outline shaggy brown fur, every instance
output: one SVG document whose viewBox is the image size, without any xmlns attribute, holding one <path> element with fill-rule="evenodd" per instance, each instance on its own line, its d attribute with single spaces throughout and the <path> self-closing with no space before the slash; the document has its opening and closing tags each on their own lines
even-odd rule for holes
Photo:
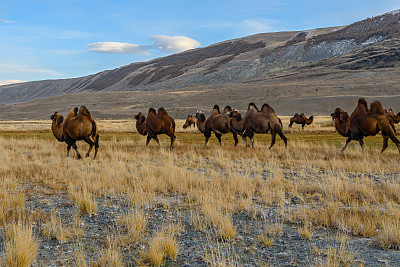
<svg viewBox="0 0 400 267">
<path fill-rule="evenodd" d="M 389 111 L 386 112 L 386 116 L 390 117 L 396 125 L 397 124 L 400 122 L 400 112 L 396 115 L 392 109 L 390 107 Z"/>
<path fill-rule="evenodd" d="M 195 128 L 196 122 L 195 118 L 191 115 L 188 115 L 188 116 L 184 125 L 183 124 L 183 129 L 185 129 L 189 127 L 191 127 L 191 125 L 194 125 Z"/>
<path fill-rule="evenodd" d="M 239 134 L 242 134 L 242 138 L 246 144 L 246 146 L 249 146 L 246 141 L 246 137 L 250 137 L 252 144 L 253 149 L 254 147 L 254 133 L 267 133 L 271 131 L 272 140 L 269 149 L 275 144 L 277 134 L 281 137 L 285 144 L 285 148 L 287 148 L 287 139 L 283 133 L 283 129 L 281 120 L 277 117 L 275 111 L 267 104 L 263 105 L 260 112 L 254 103 L 250 103 L 247 111 L 243 118 L 239 111 L 235 110 L 228 113 L 231 118 L 229 122 L 230 128 Z"/>
<path fill-rule="evenodd" d="M 157 113 L 155 113 L 155 110 L 151 108 L 145 121 L 145 125 L 147 134 L 146 147 L 152 138 L 154 139 L 160 147 L 160 145 L 157 135 L 162 134 L 166 134 L 171 138 L 170 149 L 172 149 L 175 138 L 176 140 L 175 131 L 175 122 L 173 118 L 169 116 L 168 112 L 163 108 L 159 108 Z"/>
<path fill-rule="evenodd" d="M 97 126 L 95 122 L 92 118 L 90 113 L 85 106 L 80 106 L 79 112 L 77 107 L 73 108 L 69 113 L 64 120 L 63 125 L 63 129 L 64 141 L 68 144 L 67 151 L 67 156 L 69 155 L 69 151 L 72 146 L 75 150 L 78 158 L 82 158 L 80 154 L 75 143 L 79 140 L 83 140 L 89 144 L 89 149 L 86 155 L 88 157 L 94 145 L 95 147 L 95 151 L 94 158 L 96 158 L 98 150 L 99 144 L 99 136 Z"/>
<path fill-rule="evenodd" d="M 205 117 L 204 113 L 198 110 L 195 114 L 194 117 L 196 118 L 196 122 L 198 130 L 202 133 L 204 133 L 205 127 L 206 115 Z"/>
<path fill-rule="evenodd" d="M 138 114 L 133 117 L 137 120 L 136 123 L 136 128 L 138 132 L 142 135 L 147 135 L 146 128 L 146 123 L 145 125 L 146 118 L 140 111 Z"/>
<path fill-rule="evenodd" d="M 63 128 L 63 124 L 64 118 L 62 115 L 57 112 L 56 112 L 50 117 L 52 121 L 52 127 L 51 125 L 52 132 L 55 138 L 60 142 L 64 142 Z"/>
<path fill-rule="evenodd" d="M 300 124 L 302 125 L 302 129 L 304 130 L 304 126 L 306 125 L 310 125 L 313 121 L 313 116 L 311 116 L 308 118 L 302 113 L 299 115 L 297 112 L 290 120 L 289 128 L 290 127 L 292 127 L 293 123 Z"/>
<path fill-rule="evenodd" d="M 211 136 L 212 132 L 214 132 L 214 133 L 217 138 L 219 142 L 220 146 L 222 146 L 221 136 L 224 134 L 231 132 L 233 136 L 235 142 L 234 146 L 236 146 L 238 142 L 237 133 L 230 129 L 229 126 L 229 117 L 225 114 L 233 109 L 229 106 L 226 106 L 222 114 L 220 113 L 219 106 L 215 105 L 211 113 L 211 114 L 206 120 L 204 124 L 204 131 L 203 133 L 205 137 L 205 142 L 204 147 L 208 142 L 208 141 Z"/>
<path fill-rule="evenodd" d="M 396 137 L 389 119 L 386 115 L 381 103 L 378 100 L 372 103 L 368 110 L 367 102 L 362 97 L 358 101 L 358 105 L 350 116 L 345 122 L 346 116 L 343 117 L 343 120 L 338 121 L 339 128 L 343 133 L 338 132 L 344 136 L 348 137 L 342 151 L 344 151 L 349 143 L 353 140 L 359 141 L 362 150 L 364 150 L 364 145 L 363 138 L 367 136 L 374 136 L 381 131 L 383 138 L 383 146 L 381 153 L 388 147 L 388 139 L 390 138 L 396 145 L 400 154 L 400 142 Z M 335 127 L 338 116 L 335 114 L 337 109 L 336 109 L 332 117 L 335 121 Z"/>
</svg>

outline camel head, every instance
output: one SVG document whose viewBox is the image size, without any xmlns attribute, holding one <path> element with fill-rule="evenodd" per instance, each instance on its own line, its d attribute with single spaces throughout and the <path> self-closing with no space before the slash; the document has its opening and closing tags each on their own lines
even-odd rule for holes
<svg viewBox="0 0 400 267">
<path fill-rule="evenodd" d="M 242 116 L 241 113 L 236 109 L 234 109 L 231 111 L 226 112 L 226 116 L 227 115 L 231 118 L 238 118 L 240 120 Z"/>
<path fill-rule="evenodd" d="M 57 112 L 56 112 L 50 117 L 54 124 L 55 122 L 57 126 L 60 126 L 63 121 L 63 119 L 64 119 L 62 115 Z"/>
<path fill-rule="evenodd" d="M 194 115 L 195 118 L 200 120 L 201 121 L 205 121 L 206 119 L 206 118 L 203 112 L 198 110 L 197 111 Z"/>
<path fill-rule="evenodd" d="M 336 108 L 334 112 L 331 114 L 332 120 L 338 119 L 344 122 L 346 122 L 349 118 L 349 117 L 348 113 L 340 108 Z"/>
<path fill-rule="evenodd" d="M 137 121 L 142 122 L 145 120 L 145 116 L 140 112 L 138 114 L 133 117 L 137 120 Z"/>
<path fill-rule="evenodd" d="M 184 125 L 183 124 L 183 129 L 187 129 L 185 128 L 189 127 L 190 120 L 194 119 L 193 118 L 193 116 L 192 115 L 188 115 Z"/>
</svg>

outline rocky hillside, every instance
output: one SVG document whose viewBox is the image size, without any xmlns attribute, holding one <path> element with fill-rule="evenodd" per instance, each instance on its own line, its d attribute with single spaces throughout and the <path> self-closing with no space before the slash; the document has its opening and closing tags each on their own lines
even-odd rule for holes
<svg viewBox="0 0 400 267">
<path fill-rule="evenodd" d="M 135 63 L 115 69 L 84 77 L 71 79 L 40 81 L 0 86 L 0 104 L 11 104 L 37 100 L 47 97 L 66 95 L 75 99 L 72 95 L 81 94 L 98 95 L 97 103 L 103 101 L 113 105 L 111 96 L 125 95 L 122 91 L 131 96 L 131 102 L 126 104 L 126 110 L 140 108 L 140 101 L 151 95 L 152 101 L 145 104 L 163 105 L 172 109 L 171 99 L 175 104 L 182 102 L 179 107 L 183 110 L 187 105 L 201 107 L 205 106 L 205 102 L 212 96 L 215 101 L 228 99 L 239 105 L 256 95 L 260 101 L 277 101 L 276 105 L 280 105 L 287 108 L 285 113 L 302 107 L 302 103 L 309 102 L 313 99 L 320 99 L 318 103 L 311 102 L 307 108 L 314 113 L 329 113 L 328 106 L 324 109 L 318 108 L 319 102 L 326 102 L 333 94 L 361 96 L 376 96 L 383 95 L 376 91 L 380 86 L 365 85 L 363 90 L 358 89 L 359 82 L 365 82 L 364 78 L 359 81 L 354 77 L 370 77 L 376 84 L 380 76 L 388 91 L 397 91 L 396 82 L 387 86 L 385 78 L 391 72 L 391 79 L 396 79 L 399 63 L 400 11 L 394 11 L 389 13 L 357 22 L 347 26 L 292 32 L 265 33 L 223 42 L 206 47 L 187 51 L 147 62 Z M 321 86 L 321 82 L 329 84 L 326 79 L 332 82 L 332 86 Z M 195 100 L 183 96 L 199 95 Z M 298 103 L 299 96 L 304 96 L 306 100 Z M 200 97 L 205 91 L 208 95 L 204 99 Z M 174 97 L 162 98 L 166 93 Z M 121 104 L 119 97 L 114 100 Z M 347 88 L 342 93 L 340 87 Z"/>
</svg>

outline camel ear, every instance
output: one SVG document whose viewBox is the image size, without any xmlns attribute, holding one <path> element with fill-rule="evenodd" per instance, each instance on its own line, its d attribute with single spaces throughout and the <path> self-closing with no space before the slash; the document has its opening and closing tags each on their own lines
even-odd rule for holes
<svg viewBox="0 0 400 267">
<path fill-rule="evenodd" d="M 349 117 L 347 113 L 342 113 L 340 116 L 340 120 L 344 122 L 347 121 Z"/>
</svg>

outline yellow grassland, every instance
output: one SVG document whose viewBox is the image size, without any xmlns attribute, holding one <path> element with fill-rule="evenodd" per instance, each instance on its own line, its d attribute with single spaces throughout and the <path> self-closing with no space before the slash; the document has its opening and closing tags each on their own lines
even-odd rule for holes
<svg viewBox="0 0 400 267">
<path fill-rule="evenodd" d="M 339 152 L 346 139 L 335 133 L 330 117 L 317 117 L 314 123 L 302 131 L 300 125 L 295 125 L 288 131 L 289 117 L 282 117 L 289 143 L 286 151 L 280 138 L 272 149 L 268 150 L 270 136 L 257 136 L 255 149 L 245 148 L 242 141 L 234 149 L 232 137 L 225 135 L 222 148 L 218 146 L 216 140 L 203 147 L 204 138 L 196 129 L 182 130 L 183 120 L 177 120 L 177 142 L 173 151 L 167 150 L 168 138 L 161 138 L 161 149 L 153 142 L 145 149 L 145 137 L 136 134 L 135 120 L 98 121 L 101 139 L 98 159 L 86 158 L 78 161 L 73 150 L 72 157 L 66 158 L 66 145 L 55 140 L 49 131 L 50 121 L 10 122 L 0 121 L 0 230 L 12 227 L 13 231 L 29 231 L 25 241 L 14 232 L 7 246 L 15 250 L 20 246 L 19 242 L 27 242 L 29 258 L 23 260 L 29 263 L 34 260 L 37 248 L 36 240 L 53 238 L 62 242 L 69 240 L 77 241 L 75 262 L 85 264 L 89 261 L 100 263 L 120 264 L 123 260 L 120 252 L 139 243 L 145 247 L 136 260 L 138 264 L 150 263 L 154 265 L 161 265 L 169 258 L 175 259 L 182 249 L 177 242 L 183 229 L 181 225 L 173 225 L 174 231 L 161 228 L 156 232 L 149 230 L 144 209 L 158 204 L 161 208 L 187 211 L 190 215 L 190 226 L 197 231 L 212 229 L 218 240 L 227 241 L 237 238 L 237 227 L 232 219 L 233 214 L 245 212 L 256 217 L 259 209 L 274 207 L 279 211 L 279 221 L 267 224 L 256 243 L 266 247 L 274 245 L 274 239 L 280 234 L 284 223 L 299 225 L 299 234 L 306 239 L 312 238 L 314 227 L 325 227 L 341 233 L 377 239 L 383 248 L 398 249 L 400 244 L 400 208 L 399 155 L 392 142 L 383 154 L 379 153 L 382 142 L 381 136 L 367 138 L 366 149 L 363 154 L 358 144 L 350 145 L 344 153 Z M 48 215 L 37 212 L 32 213 L 25 203 L 33 196 L 50 196 L 64 191 L 75 207 L 77 216 L 95 216 L 99 208 L 98 198 L 122 196 L 128 208 L 128 213 L 118 215 L 117 228 L 114 233 L 107 233 L 108 245 L 102 249 L 98 259 L 88 259 L 79 243 L 80 237 L 85 235 L 85 229 L 79 227 L 80 222 L 67 225 L 58 214 Z M 237 256 L 228 255 L 223 251 L 205 251 L 204 257 L 213 265 L 234 260 Z M 331 250 L 326 251 L 328 262 L 337 261 L 346 251 Z M 15 225 L 31 225 L 34 221 L 42 229 L 33 237 L 30 228 Z M 7 252 L 2 262 L 16 261 L 15 257 L 21 257 Z M 89 146 L 81 141 L 77 144 L 81 151 L 86 151 Z"/>
</svg>

